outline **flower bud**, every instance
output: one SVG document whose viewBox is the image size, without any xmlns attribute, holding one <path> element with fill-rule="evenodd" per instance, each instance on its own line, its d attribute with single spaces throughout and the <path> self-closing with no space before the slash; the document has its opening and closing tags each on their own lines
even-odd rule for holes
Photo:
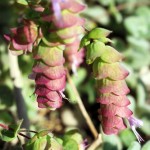
<svg viewBox="0 0 150 150">
<path fill-rule="evenodd" d="M 38 27 L 37 26 L 33 21 L 27 20 L 23 20 L 23 26 L 15 28 L 12 28 L 11 31 L 11 35 L 4 35 L 5 38 L 9 41 L 10 41 L 10 44 L 9 49 L 13 51 L 16 51 L 16 55 L 17 53 L 18 50 L 19 52 L 22 51 L 22 53 L 31 52 L 32 52 L 32 49 L 35 42 L 36 44 L 36 41 L 39 35 Z"/>
</svg>

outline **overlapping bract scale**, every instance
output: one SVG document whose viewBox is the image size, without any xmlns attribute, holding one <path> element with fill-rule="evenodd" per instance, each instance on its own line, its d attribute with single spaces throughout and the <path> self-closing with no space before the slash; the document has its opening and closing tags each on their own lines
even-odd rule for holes
<svg viewBox="0 0 150 150">
<path fill-rule="evenodd" d="M 128 118 L 132 115 L 132 111 L 127 107 L 130 103 L 126 95 L 128 94 L 130 90 L 129 89 L 126 84 L 125 79 L 128 75 L 129 73 L 120 63 L 121 60 L 122 62 L 123 56 L 119 52 L 112 47 L 107 45 L 106 44 L 106 43 L 112 41 L 106 37 L 111 33 L 107 30 L 101 28 L 97 28 L 95 29 L 94 29 L 85 36 L 81 42 L 81 47 L 85 45 L 87 49 L 86 57 L 86 61 L 89 65 L 93 63 L 93 75 L 96 80 L 97 94 L 97 102 L 100 103 L 100 110 L 99 108 L 100 119 L 102 123 L 102 127 L 105 134 L 116 134 L 121 130 L 126 128 L 126 126 L 123 121 L 123 118 Z"/>
<path fill-rule="evenodd" d="M 93 75 L 96 79 L 100 79 L 107 78 L 114 80 L 122 80 L 128 76 L 129 72 L 121 66 L 118 62 L 110 64 L 99 60 L 98 58 L 94 63 L 93 66 Z"/>
<path fill-rule="evenodd" d="M 108 118 L 109 117 L 104 117 L 103 115 L 102 120 L 102 125 L 104 133 L 109 135 L 112 134 L 117 134 L 119 130 L 125 129 L 126 127 L 124 124 L 123 119 L 121 117 L 117 116 L 113 116 Z"/>
</svg>

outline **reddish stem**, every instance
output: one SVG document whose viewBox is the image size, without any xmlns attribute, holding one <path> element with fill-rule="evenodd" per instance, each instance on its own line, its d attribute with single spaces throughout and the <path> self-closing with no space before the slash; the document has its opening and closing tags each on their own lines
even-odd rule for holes
<svg viewBox="0 0 150 150">
<path fill-rule="evenodd" d="M 9 127 L 6 125 L 0 123 L 0 127 L 5 128 L 3 129 L 9 130 Z"/>
<path fill-rule="evenodd" d="M 9 127 L 6 125 L 0 123 L 0 127 L 1 127 L 6 130 L 14 131 L 14 129 Z M 20 135 L 28 139 L 32 139 L 31 138 L 21 133 L 18 133 L 18 135 Z"/>
</svg>

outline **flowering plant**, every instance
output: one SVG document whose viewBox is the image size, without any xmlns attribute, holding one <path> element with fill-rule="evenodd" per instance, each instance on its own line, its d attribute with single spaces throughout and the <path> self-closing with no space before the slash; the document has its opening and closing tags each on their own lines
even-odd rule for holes
<svg viewBox="0 0 150 150">
<path fill-rule="evenodd" d="M 139 140 L 135 143 L 140 147 L 140 143 L 144 142 L 143 131 L 137 132 L 136 128 L 143 126 L 143 121 L 133 116 L 141 116 L 131 107 L 133 103 L 130 96 L 135 94 L 133 88 L 128 82 L 128 78 L 132 73 L 129 67 L 124 63 L 129 57 L 120 51 L 115 44 L 115 39 L 112 38 L 116 31 L 113 32 L 105 28 L 110 28 L 100 24 L 96 24 L 88 15 L 90 8 L 80 0 L 53 0 L 49 1 L 35 0 L 18 0 L 19 5 L 24 6 L 27 11 L 18 20 L 20 25 L 15 28 L 11 28 L 9 33 L 4 34 L 4 39 L 8 42 L 8 46 L 10 63 L 10 71 L 16 99 L 16 107 L 18 111 L 18 115 L 20 119 L 24 119 L 15 124 L 5 125 L 5 123 L 0 123 L 2 129 L 0 136 L 3 141 L 9 142 L 21 136 L 29 140 L 22 144 L 23 149 L 44 150 L 50 149 L 57 150 L 85 150 L 83 149 L 95 150 L 98 146 L 107 145 L 106 138 L 119 137 L 124 143 L 122 136 L 125 132 L 129 133 L 133 137 L 132 141 Z M 35 125 L 35 129 L 39 130 L 39 126 L 43 126 L 43 122 L 47 121 L 47 125 L 41 131 L 35 131 L 30 129 L 30 124 L 28 116 L 33 114 L 27 114 L 27 109 L 21 90 L 29 83 L 28 87 L 32 92 L 32 96 L 35 101 L 25 100 L 32 111 L 43 115 L 45 119 L 37 123 L 36 119 L 37 115 L 31 119 Z M 18 63 L 17 56 L 23 54 L 21 58 L 25 59 L 26 67 L 30 66 L 30 73 L 24 75 L 28 79 L 21 86 L 21 74 Z M 92 98 L 93 105 L 98 108 L 93 110 L 92 105 L 88 108 L 87 105 Z M 110 12 L 114 14 L 114 2 L 110 6 Z M 77 114 L 77 118 L 84 117 L 80 123 L 73 114 Z M 88 126 L 87 133 L 81 129 L 86 125 Z M 69 104 L 73 104 L 78 106 L 78 111 L 73 110 L 76 108 Z M 57 127 L 61 134 L 57 134 L 57 130 L 52 130 Z M 49 123 L 48 116 L 51 116 L 52 122 Z M 33 132 L 35 135 L 28 135 Z M 68 130 L 71 126 L 74 128 Z M 87 99 L 87 102 L 82 100 Z M 88 135 L 89 130 L 91 135 Z M 101 130 L 98 129 L 100 125 Z M 141 113 L 139 108 L 139 114 Z M 57 125 L 57 123 L 62 126 Z"/>
</svg>

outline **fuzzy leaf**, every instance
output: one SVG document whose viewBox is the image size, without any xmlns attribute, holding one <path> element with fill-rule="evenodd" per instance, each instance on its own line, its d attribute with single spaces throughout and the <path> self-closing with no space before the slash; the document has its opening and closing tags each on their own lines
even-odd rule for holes
<svg viewBox="0 0 150 150">
<path fill-rule="evenodd" d="M 116 135 L 103 135 L 104 142 L 103 146 L 103 150 L 122 150 L 123 149 L 122 144 L 118 136 Z"/>
<path fill-rule="evenodd" d="M 142 150 L 149 150 L 150 148 L 150 141 L 147 142 L 143 145 Z"/>
<path fill-rule="evenodd" d="M 81 134 L 80 134 L 78 130 L 74 129 L 75 130 L 71 130 L 65 133 L 64 140 L 64 141 L 68 141 L 70 139 L 75 140 L 78 144 L 82 143 L 83 139 Z"/>
<path fill-rule="evenodd" d="M 127 150 L 141 150 L 141 145 L 137 142 L 135 141 L 131 143 Z"/>
<path fill-rule="evenodd" d="M 64 150 L 79 150 L 78 145 L 76 141 L 72 139 L 68 139 L 70 140 L 65 141 L 63 145 Z"/>
<path fill-rule="evenodd" d="M 136 138 L 134 134 L 130 129 L 127 129 L 125 130 L 119 133 L 121 134 L 119 134 L 121 141 L 122 139 L 123 144 L 127 147 L 129 147 L 129 146 L 132 142 L 136 140 Z"/>
<path fill-rule="evenodd" d="M 30 140 L 28 142 L 25 146 L 25 148 L 24 146 L 25 150 L 45 150 L 46 146 L 48 149 L 47 143 L 48 145 L 48 141 L 50 141 L 50 137 L 49 136 L 45 136 L 41 138 L 36 138 L 36 139 L 33 143 L 32 140 L 33 138 Z"/>
</svg>

